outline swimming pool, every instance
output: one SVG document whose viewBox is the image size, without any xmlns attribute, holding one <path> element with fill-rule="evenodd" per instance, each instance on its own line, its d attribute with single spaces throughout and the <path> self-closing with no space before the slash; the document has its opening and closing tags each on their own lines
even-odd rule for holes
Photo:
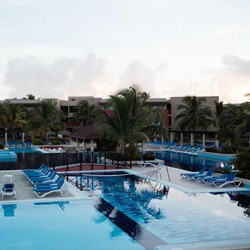
<svg viewBox="0 0 250 250">
<path fill-rule="evenodd" d="M 229 244 L 235 246 L 242 244 L 246 244 L 250 247 L 249 231 L 250 229 L 250 196 L 235 193 L 227 194 L 202 194 L 190 195 L 171 188 L 167 189 L 164 193 L 163 187 L 157 186 L 157 191 L 151 188 L 154 184 L 148 185 L 148 183 L 135 176 L 128 176 L 123 176 L 110 177 L 94 176 L 96 177 L 88 176 L 82 177 L 82 183 L 83 187 L 94 191 L 106 201 L 114 206 L 118 210 L 129 216 L 133 220 L 162 240 L 168 245 L 191 244 Z M 239 201 L 245 200 L 245 204 Z"/>
<path fill-rule="evenodd" d="M 249 233 L 250 229 L 250 217 L 249 202 L 244 198 L 245 203 L 239 201 L 237 193 L 231 194 L 206 194 L 188 195 L 172 188 L 165 188 L 153 182 L 149 185 L 145 180 L 133 175 L 115 171 L 111 177 L 111 172 L 99 173 L 95 176 L 91 175 L 77 176 L 78 182 L 82 189 L 89 190 L 90 196 L 77 200 L 71 200 L 52 202 L 22 202 L 14 204 L 1 204 L 0 231 L 1 249 L 95 249 L 179 249 L 185 245 L 200 247 L 195 249 L 203 249 L 208 246 L 212 249 L 229 244 L 232 249 L 250 245 Z M 158 190 L 152 189 L 153 186 Z"/>
<path fill-rule="evenodd" d="M 142 250 L 144 248 L 109 220 L 101 213 L 93 207 L 92 203 L 88 200 L 47 202 L 32 203 L 4 204 L 1 206 L 0 231 L 1 250 L 14 249 L 36 250 L 65 249 L 69 250 L 84 249 L 123 249 Z"/>
</svg>

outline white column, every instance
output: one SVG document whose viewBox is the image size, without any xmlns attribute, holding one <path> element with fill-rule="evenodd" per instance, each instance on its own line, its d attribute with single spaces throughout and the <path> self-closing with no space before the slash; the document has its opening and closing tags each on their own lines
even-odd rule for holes
<svg viewBox="0 0 250 250">
<path fill-rule="evenodd" d="M 91 139 L 90 144 L 91 151 L 94 151 L 94 141 L 92 140 Z"/>
<path fill-rule="evenodd" d="M 194 140 L 193 133 L 191 133 L 191 139 L 190 144 L 193 145 L 194 144 Z"/>
<path fill-rule="evenodd" d="M 8 143 L 8 139 L 7 132 L 5 132 L 5 144 L 7 147 Z"/>
<path fill-rule="evenodd" d="M 218 149 L 219 147 L 219 140 L 216 140 L 215 143 L 216 148 Z"/>
<path fill-rule="evenodd" d="M 25 134 L 26 133 L 22 132 L 22 140 L 23 144 L 25 140 Z"/>
<path fill-rule="evenodd" d="M 183 133 L 180 133 L 180 145 L 183 146 Z"/>
<path fill-rule="evenodd" d="M 174 139 L 174 133 L 172 131 L 170 134 L 170 142 L 172 143 Z"/>
<path fill-rule="evenodd" d="M 202 138 L 203 144 L 204 149 L 205 147 L 205 143 L 206 141 L 205 134 L 201 135 L 203 136 Z"/>
</svg>

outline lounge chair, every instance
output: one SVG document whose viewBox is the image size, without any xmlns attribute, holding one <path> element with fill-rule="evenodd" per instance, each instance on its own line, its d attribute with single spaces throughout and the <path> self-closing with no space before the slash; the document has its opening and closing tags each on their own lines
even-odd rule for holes
<svg viewBox="0 0 250 250">
<path fill-rule="evenodd" d="M 241 181 L 240 180 L 236 180 L 235 178 L 236 174 L 235 172 L 231 172 L 226 178 L 218 178 L 214 180 L 213 179 L 210 183 L 214 185 L 215 187 L 220 188 L 221 188 L 227 185 L 233 185 L 237 187 L 239 187 L 241 185 Z"/>
<path fill-rule="evenodd" d="M 14 184 L 12 183 L 8 183 L 4 184 L 4 185 L 2 189 L 2 200 L 4 196 L 10 196 L 14 195 L 15 199 L 16 197 L 16 190 L 15 192 Z"/>
<path fill-rule="evenodd" d="M 218 174 L 216 175 L 209 176 L 202 178 L 202 182 L 203 182 L 207 184 L 211 184 L 212 181 L 218 179 L 223 179 L 227 178 L 229 174 L 225 174 L 219 175 Z"/>
<path fill-rule="evenodd" d="M 57 174 L 56 171 L 51 170 L 48 174 L 49 175 L 43 176 L 33 177 L 29 178 L 30 182 L 35 185 L 37 183 L 39 183 L 51 181 L 55 178 L 56 178 Z"/>
<path fill-rule="evenodd" d="M 197 181 L 200 181 L 204 178 L 209 176 L 213 176 L 212 175 L 214 172 L 214 168 L 212 167 L 210 168 L 209 168 L 207 172 L 202 174 L 197 174 L 193 176 L 190 178 L 189 179 Z"/>
<path fill-rule="evenodd" d="M 149 167 L 156 167 L 161 165 L 161 162 L 157 161 L 143 161 L 136 163 L 139 164 L 137 165 L 144 168 L 148 166 Z"/>
<path fill-rule="evenodd" d="M 36 170 L 28 172 L 23 172 L 26 176 L 26 177 L 30 178 L 28 177 L 34 177 L 38 176 L 47 175 L 51 169 L 48 167 L 44 167 L 43 169 L 39 170 L 36 171 Z"/>
<path fill-rule="evenodd" d="M 62 176 L 59 176 L 55 182 L 47 183 L 39 183 L 37 186 L 36 184 L 34 189 L 35 190 L 33 190 L 37 197 L 40 197 L 38 198 L 44 197 L 52 193 L 58 192 L 63 196 L 64 196 L 68 193 L 68 189 L 67 184 L 64 180 Z"/>
<path fill-rule="evenodd" d="M 199 172 L 185 173 L 180 173 L 181 177 L 184 178 L 192 178 L 190 177 L 197 175 L 198 174 L 202 174 L 207 170 L 207 166 L 206 168 L 205 166 L 201 168 Z"/>
<path fill-rule="evenodd" d="M 44 164 L 40 164 L 42 165 L 37 169 L 24 169 L 21 171 L 25 174 L 35 173 L 38 172 L 43 171 L 43 170 L 48 168 L 49 167 Z"/>
</svg>

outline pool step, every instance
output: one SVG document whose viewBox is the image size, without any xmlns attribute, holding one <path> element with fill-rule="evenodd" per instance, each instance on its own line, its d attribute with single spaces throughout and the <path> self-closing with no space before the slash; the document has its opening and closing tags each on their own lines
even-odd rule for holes
<svg viewBox="0 0 250 250">
<path fill-rule="evenodd" d="M 136 222 L 120 211 L 112 205 L 103 199 L 99 198 L 95 200 L 95 204 L 94 205 L 98 211 L 102 213 L 116 225 L 145 248 L 145 249 L 149 250 L 153 250 L 157 246 L 162 245 L 166 245 L 166 242 L 165 242 L 152 233 Z"/>
</svg>

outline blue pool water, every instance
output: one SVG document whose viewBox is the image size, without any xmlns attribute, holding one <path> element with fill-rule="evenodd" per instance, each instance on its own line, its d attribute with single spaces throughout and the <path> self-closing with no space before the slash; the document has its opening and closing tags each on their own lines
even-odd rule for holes
<svg viewBox="0 0 250 250">
<path fill-rule="evenodd" d="M 240 240 L 250 245 L 249 233 L 250 229 L 250 192 L 248 196 L 241 194 L 206 194 L 188 195 L 170 187 L 167 193 L 152 190 L 146 182 L 134 177 L 101 177 L 83 177 L 82 183 L 85 188 L 94 190 L 108 202 L 127 215 L 142 226 L 143 228 L 148 230 L 168 244 L 177 244 L 196 243 L 216 241 L 236 241 Z"/>
<path fill-rule="evenodd" d="M 12 151 L 16 153 L 23 153 L 27 154 L 40 153 L 41 155 L 42 151 L 37 147 L 33 146 L 28 146 L 30 147 L 11 147 L 10 146 L 9 151 Z"/>
<path fill-rule="evenodd" d="M 130 175 L 124 175 L 124 172 L 115 172 L 115 174 L 125 176 L 111 176 L 98 174 L 98 176 L 71 176 L 72 181 L 78 179 L 78 183 L 84 189 L 91 191 L 92 195 L 81 200 L 68 200 L 63 202 L 35 203 L 26 202 L 14 204 L 0 204 L 0 249 L 39 249 L 95 249 L 100 250 L 104 249 L 135 250 L 146 249 L 150 250 L 157 249 L 158 246 L 163 247 L 171 246 L 178 249 L 178 244 L 210 244 L 215 242 L 226 243 L 230 242 L 236 246 L 244 243 L 250 247 L 249 233 L 250 229 L 250 197 L 239 193 L 225 194 L 206 194 L 188 195 L 172 188 L 167 189 L 154 183 L 149 184 L 144 180 L 138 177 Z M 158 191 L 154 190 L 151 186 L 157 187 Z"/>
<path fill-rule="evenodd" d="M 145 248 L 132 239 L 124 232 L 116 226 L 101 213 L 93 207 L 91 201 L 74 201 L 54 203 L 24 203 L 12 205 L 2 205 L 0 210 L 0 250 L 16 249 L 35 250 L 65 249 L 69 250 L 84 249 L 124 249 L 141 250 Z"/>
<path fill-rule="evenodd" d="M 156 151 L 154 153 L 157 159 L 165 160 L 166 164 L 166 165 L 173 166 L 175 167 L 193 171 L 197 171 L 199 169 L 203 166 L 220 168 L 220 167 L 231 168 L 230 162 L 226 160 L 225 161 L 213 160 L 211 159 L 198 157 L 198 155 L 173 152 L 169 151 Z"/>
</svg>

